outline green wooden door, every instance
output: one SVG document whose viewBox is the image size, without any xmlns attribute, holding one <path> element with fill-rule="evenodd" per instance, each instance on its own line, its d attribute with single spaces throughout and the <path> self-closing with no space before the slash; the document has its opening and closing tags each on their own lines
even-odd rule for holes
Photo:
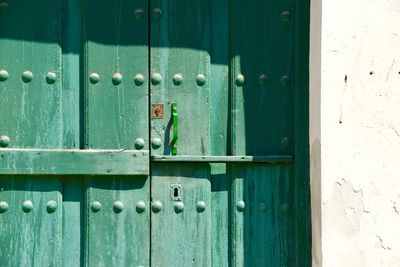
<svg viewBox="0 0 400 267">
<path fill-rule="evenodd" d="M 307 97 L 308 85 L 308 0 L 261 1 L 225 0 L 221 1 L 123 0 L 41 0 L 34 2 L 16 0 L 0 2 L 0 263 L 9 266 L 310 266 L 310 213 L 308 179 Z"/>
</svg>

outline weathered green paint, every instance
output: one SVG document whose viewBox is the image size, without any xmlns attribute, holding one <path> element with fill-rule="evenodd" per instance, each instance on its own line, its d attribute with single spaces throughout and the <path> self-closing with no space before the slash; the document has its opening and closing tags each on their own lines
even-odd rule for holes
<svg viewBox="0 0 400 267">
<path fill-rule="evenodd" d="M 170 155 L 172 137 L 170 104 L 174 102 L 178 103 L 180 124 L 179 133 L 179 155 L 210 155 L 210 137 L 209 133 L 210 125 L 209 114 L 210 68 L 210 18 L 209 14 L 211 0 L 179 1 L 161 0 L 159 1 L 150 1 L 151 11 L 150 26 L 150 65 L 151 75 L 157 75 L 161 77 L 160 81 L 153 79 L 150 84 L 151 104 L 163 104 L 166 109 L 164 119 L 151 119 L 151 139 L 159 138 L 163 146 L 156 148 L 152 147 L 152 153 L 156 155 Z M 182 74 L 183 82 L 177 85 L 173 78 L 177 74 Z M 157 15 L 158 9 L 162 14 Z"/>
<path fill-rule="evenodd" d="M 211 266 L 211 195 L 210 168 L 208 164 L 199 164 L 195 165 L 185 164 L 174 165 L 168 164 L 158 163 L 153 165 L 152 171 L 151 192 L 153 204 L 157 201 L 162 202 L 162 209 L 157 212 L 152 211 L 151 228 L 151 261 L 153 266 Z M 173 200 L 173 190 L 174 186 L 179 186 L 178 195 L 179 199 Z"/>
<path fill-rule="evenodd" d="M 62 248 L 61 246 L 63 237 L 62 232 L 62 199 L 61 190 L 62 186 L 60 177 L 30 176 L 15 177 L 4 175 L 0 177 L 0 195 L 1 201 L 0 208 L 0 258 L 1 265 L 8 266 L 55 266 L 60 265 L 61 261 Z M 56 210 L 49 210 L 49 201 L 53 201 L 56 205 Z M 7 203 L 8 209 L 4 211 L 1 207 L 4 207 L 4 203 Z"/>
<path fill-rule="evenodd" d="M 308 162 L 308 51 L 309 0 L 262 1 L 254 0 L 243 3 L 237 0 L 208 1 L 134 0 L 99 1 L 89 0 L 40 0 L 32 3 L 16 0 L 0 6 L 0 136 L 8 136 L 11 144 L 0 150 L 0 211 L 0 253 L 0 263 L 9 266 L 34 265 L 51 266 L 311 266 L 310 214 Z M 173 102 L 179 109 L 179 139 L 176 153 L 170 149 L 174 136 Z M 163 104 L 164 118 L 152 118 L 152 104 Z M 27 199 L 33 202 L 33 211 L 24 212 L 21 206 Z M 49 212 L 46 206 L 50 200 L 57 203 L 56 211 Z M 178 184 L 181 200 L 175 200 L 172 189 Z M 197 209 L 198 201 L 204 201 L 205 209 L 201 213 Z M 6 137 L 0 145 L 7 145 Z"/>
<path fill-rule="evenodd" d="M 85 41 L 84 53 L 85 59 L 84 81 L 85 87 L 85 147 L 89 148 L 114 149 L 120 148 L 131 149 L 148 147 L 148 89 L 147 85 L 148 75 L 148 32 L 147 11 L 147 0 L 137 0 L 133 1 L 127 0 L 110 1 L 86 0 L 85 5 L 85 29 L 84 33 Z M 138 20 L 135 16 L 135 9 L 143 9 L 143 13 Z M 92 75 L 98 75 L 98 82 L 94 83 L 90 81 Z M 138 144 L 140 138 L 144 141 L 144 146 Z M 143 81 L 139 82 L 137 77 L 142 77 Z"/>
<path fill-rule="evenodd" d="M 85 245 L 86 251 L 85 264 L 89 266 L 149 266 L 150 233 L 150 227 L 149 212 L 150 208 L 149 199 L 149 184 L 147 176 L 125 177 L 114 177 L 112 178 L 101 176 L 87 178 L 88 188 L 86 194 L 87 203 L 85 208 L 86 212 L 86 228 Z M 144 210 L 140 210 L 140 204 L 144 204 Z M 96 203 L 101 205 L 100 209 L 96 208 Z"/>
<path fill-rule="evenodd" d="M 0 151 L 0 173 L 5 174 L 19 174 L 76 175 L 149 175 L 149 151 L 117 150 L 70 150 L 66 149 L 62 150 L 50 149 L 6 149 Z"/>
</svg>

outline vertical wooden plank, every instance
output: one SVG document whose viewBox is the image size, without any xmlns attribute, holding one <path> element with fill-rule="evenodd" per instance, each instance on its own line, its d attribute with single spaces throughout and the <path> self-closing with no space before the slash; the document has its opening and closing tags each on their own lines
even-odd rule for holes
<svg viewBox="0 0 400 267">
<path fill-rule="evenodd" d="M 224 0 L 222 1 L 211 1 L 210 15 L 211 19 L 211 50 L 210 57 L 211 61 L 210 70 L 210 95 L 209 99 L 210 103 L 210 132 L 212 155 L 216 156 L 223 155 L 228 155 L 231 153 L 230 148 L 230 127 L 228 115 L 230 110 L 229 93 L 229 28 L 229 0 Z"/>
<path fill-rule="evenodd" d="M 23 176 L 0 176 L 0 220 L 1 224 L 0 231 L 0 261 L 3 266 L 59 266 L 61 262 L 62 226 L 62 207 L 61 182 L 59 177 Z"/>
<path fill-rule="evenodd" d="M 64 176 L 62 180 L 63 211 L 62 216 L 62 266 L 83 266 L 84 258 L 84 235 L 84 209 L 85 201 L 84 196 L 85 188 L 84 177 L 78 176 Z"/>
<path fill-rule="evenodd" d="M 234 0 L 231 4 L 231 58 L 232 112 L 232 146 L 233 154 L 238 155 L 246 154 L 251 155 L 283 154 L 292 151 L 293 143 L 293 104 L 293 25 L 291 21 L 293 0 L 273 1 L 255 0 L 243 5 L 243 1 Z"/>
<path fill-rule="evenodd" d="M 98 176 L 95 178 L 87 178 L 87 193 L 86 191 L 87 204 L 85 208 L 87 222 L 86 223 L 86 253 L 85 264 L 89 266 L 149 266 L 150 231 L 149 208 L 149 184 L 146 176 L 124 177 L 115 177 L 111 179 L 107 176 Z"/>
<path fill-rule="evenodd" d="M 165 164 L 154 164 L 152 168 L 152 177 L 151 188 L 152 192 L 151 247 L 151 266 L 211 266 L 211 199 L 210 170 L 208 164 L 181 164 L 177 165 Z M 174 188 L 178 188 L 177 196 L 174 199 Z"/>
<path fill-rule="evenodd" d="M 227 165 L 222 163 L 223 164 L 211 164 L 211 212 L 211 252 L 212 266 L 219 267 L 229 266 L 230 258 L 229 260 L 230 224 L 230 220 L 229 216 L 230 212 L 230 184 L 231 180 L 229 175 L 227 172 Z"/>
<path fill-rule="evenodd" d="M 209 116 L 210 100 L 210 36 L 210 1 L 180 1 L 160 0 L 151 2 L 151 39 L 151 105 L 164 105 L 164 116 L 152 116 L 151 123 L 152 148 L 154 154 L 171 154 L 171 144 L 172 138 L 171 103 L 176 102 L 178 107 L 179 121 L 179 137 L 177 145 L 178 155 L 210 155 L 210 121 Z"/>
<path fill-rule="evenodd" d="M 83 60 L 82 55 L 82 9 L 83 5 L 81 0 L 62 0 L 62 27 L 61 32 L 62 44 L 62 67 L 63 89 L 61 93 L 61 108 L 63 112 L 62 134 L 64 139 L 63 148 L 83 148 L 83 140 L 81 137 L 82 133 L 83 119 L 81 116 L 83 107 L 82 104 L 83 98 L 81 94 L 83 93 L 82 82 L 83 75 L 82 70 L 82 64 Z"/>
<path fill-rule="evenodd" d="M 231 205 L 232 219 L 232 266 L 288 266 L 293 265 L 295 257 L 294 242 L 292 239 L 295 234 L 292 219 L 294 214 L 291 199 L 291 189 L 293 177 L 293 167 L 284 165 L 273 166 L 261 164 L 238 164 L 232 166 L 231 172 L 232 178 L 232 201 Z"/>
<path fill-rule="evenodd" d="M 293 195 L 293 204 L 296 213 L 294 222 L 296 229 L 295 233 L 296 247 L 296 263 L 300 266 L 311 266 L 312 262 L 312 252 L 311 246 L 312 242 L 311 233 L 311 222 L 310 169 L 309 146 L 309 75 L 310 23 L 310 0 L 297 0 L 294 5 L 295 13 L 294 21 L 295 25 L 294 28 L 295 62 L 294 67 L 296 75 L 295 80 L 295 128 L 294 132 L 295 136 L 295 148 L 294 152 L 295 158 L 295 175 Z"/>
<path fill-rule="evenodd" d="M 2 3 L 0 18 L 0 68 L 1 72 L 0 87 L 0 114 L 0 135 L 7 135 L 11 141 L 9 147 L 36 148 L 61 148 L 63 143 L 61 86 L 62 88 L 61 58 L 60 39 L 61 15 L 61 1 L 44 0 L 40 1 L 29 1 L 18 0 Z M 44 12 L 32 12 L 32 10 L 41 10 Z"/>
<path fill-rule="evenodd" d="M 148 73 L 148 37 L 147 0 L 137 0 L 133 1 L 125 0 L 108 1 L 104 0 L 87 0 L 85 7 L 85 86 L 85 107 L 85 147 L 89 148 L 130 149 L 144 149 L 148 147 L 148 89 L 147 85 Z"/>
</svg>

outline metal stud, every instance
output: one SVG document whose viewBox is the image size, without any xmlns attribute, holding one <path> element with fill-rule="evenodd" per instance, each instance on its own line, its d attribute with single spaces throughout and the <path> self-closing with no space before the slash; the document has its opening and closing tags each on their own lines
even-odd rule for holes
<svg viewBox="0 0 400 267">
<path fill-rule="evenodd" d="M 153 16 L 155 19 L 159 19 L 161 16 L 162 12 L 160 8 L 155 8 L 153 11 Z"/>
<path fill-rule="evenodd" d="M 48 213 L 52 213 L 56 211 L 57 207 L 58 206 L 56 201 L 52 200 L 51 200 L 47 202 L 47 204 L 46 208 Z"/>
<path fill-rule="evenodd" d="M 115 213 L 119 213 L 123 211 L 124 207 L 124 204 L 120 201 L 115 201 L 113 205 L 113 209 Z"/>
<path fill-rule="evenodd" d="M 198 86 L 202 86 L 206 83 L 206 79 L 204 74 L 198 74 L 196 78 L 196 82 Z"/>
<path fill-rule="evenodd" d="M 236 78 L 236 85 L 240 87 L 241 86 L 243 86 L 245 82 L 245 78 L 242 74 L 238 74 Z"/>
<path fill-rule="evenodd" d="M 179 73 L 177 74 L 175 74 L 173 78 L 173 81 L 174 85 L 178 86 L 179 85 L 183 82 L 183 75 Z"/>
<path fill-rule="evenodd" d="M 138 201 L 136 205 L 136 211 L 139 213 L 141 213 L 145 211 L 146 210 L 146 206 L 145 202 L 141 200 L 142 201 Z"/>
<path fill-rule="evenodd" d="M 206 209 L 206 203 L 203 201 L 198 201 L 196 205 L 196 208 L 197 212 L 201 213 L 202 212 Z"/>
<path fill-rule="evenodd" d="M 89 79 L 92 84 L 95 84 L 99 82 L 100 80 L 100 75 L 97 73 L 92 73 L 91 75 L 90 73 Z"/>
<path fill-rule="evenodd" d="M 289 76 L 285 75 L 283 76 L 282 76 L 280 81 L 282 85 L 283 86 L 287 86 L 289 84 L 290 80 Z"/>
<path fill-rule="evenodd" d="M 243 200 L 239 200 L 241 201 L 238 201 L 236 206 L 238 211 L 241 212 L 243 212 L 245 208 L 245 202 Z"/>
<path fill-rule="evenodd" d="M 4 212 L 8 211 L 9 207 L 8 203 L 4 201 L 1 201 L 0 204 L 0 213 L 6 213 Z"/>
<path fill-rule="evenodd" d="M 10 142 L 10 138 L 8 136 L 4 135 L 3 135 L 1 136 L 0 137 L 0 147 L 5 147 L 9 146 Z"/>
<path fill-rule="evenodd" d="M 22 207 L 23 211 L 27 213 L 31 211 L 33 208 L 33 204 L 31 200 L 27 200 L 23 202 Z"/>
<path fill-rule="evenodd" d="M 52 72 L 48 72 L 46 76 L 46 80 L 48 84 L 54 84 L 57 78 L 57 77 L 56 73 Z"/>
<path fill-rule="evenodd" d="M 33 73 L 30 71 L 24 71 L 21 76 L 23 81 L 23 82 L 28 83 L 32 81 L 33 79 Z"/>
<path fill-rule="evenodd" d="M 291 16 L 291 15 L 289 11 L 284 11 L 283 13 L 282 11 L 281 17 L 284 22 L 290 22 Z"/>
<path fill-rule="evenodd" d="M 281 206 L 281 211 L 284 213 L 288 212 L 290 207 L 289 204 L 286 203 Z"/>
<path fill-rule="evenodd" d="M 136 19 L 141 19 L 143 17 L 144 11 L 142 8 L 139 8 L 135 10 L 134 13 Z"/>
<path fill-rule="evenodd" d="M 151 79 L 151 81 L 153 85 L 157 85 L 161 83 L 162 78 L 160 74 L 158 73 L 153 73 Z"/>
<path fill-rule="evenodd" d="M 267 210 L 267 206 L 266 203 L 262 202 L 259 204 L 259 209 L 261 212 L 265 212 Z"/>
<path fill-rule="evenodd" d="M 266 85 L 268 78 L 269 77 L 265 74 L 261 74 L 259 77 L 259 82 L 261 86 L 262 86 Z"/>
<path fill-rule="evenodd" d="M 92 212 L 97 213 L 95 212 L 99 212 L 102 208 L 102 206 L 100 202 L 98 201 L 93 201 L 91 205 L 91 208 Z"/>
<path fill-rule="evenodd" d="M 0 15 L 1 15 L 5 14 L 8 7 L 8 3 L 4 2 L 0 3 Z"/>
<path fill-rule="evenodd" d="M 122 82 L 122 78 L 123 78 L 121 74 L 119 73 L 114 73 L 112 76 L 112 81 L 113 85 L 118 85 Z"/>
<path fill-rule="evenodd" d="M 0 81 L 6 81 L 9 77 L 9 73 L 5 70 L 0 70 Z"/>
<path fill-rule="evenodd" d="M 157 149 L 161 147 L 162 146 L 162 142 L 160 138 L 153 138 L 152 141 L 152 147 L 153 149 Z"/>
<path fill-rule="evenodd" d="M 184 203 L 180 201 L 178 203 L 177 201 L 174 205 L 174 209 L 176 213 L 181 213 L 184 209 Z"/>
<path fill-rule="evenodd" d="M 139 150 L 144 148 L 145 144 L 145 140 L 142 138 L 137 138 L 135 141 L 135 148 Z"/>
<path fill-rule="evenodd" d="M 281 139 L 281 146 L 284 148 L 288 148 L 290 144 L 290 141 L 288 137 L 285 137 Z"/>
<path fill-rule="evenodd" d="M 145 78 L 143 74 L 138 74 L 134 77 L 134 81 L 137 86 L 139 86 L 143 84 L 145 80 Z"/>
<path fill-rule="evenodd" d="M 161 211 L 163 206 L 161 202 L 159 201 L 154 201 L 152 204 L 152 211 L 155 213 L 157 213 Z"/>
</svg>

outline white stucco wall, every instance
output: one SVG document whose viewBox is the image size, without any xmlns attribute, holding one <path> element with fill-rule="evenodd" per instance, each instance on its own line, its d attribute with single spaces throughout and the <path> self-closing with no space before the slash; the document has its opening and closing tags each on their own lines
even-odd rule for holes
<svg viewBox="0 0 400 267">
<path fill-rule="evenodd" d="M 312 0 L 310 103 L 310 133 L 313 234 L 313 262 L 315 266 L 400 266 L 400 0 Z"/>
</svg>

